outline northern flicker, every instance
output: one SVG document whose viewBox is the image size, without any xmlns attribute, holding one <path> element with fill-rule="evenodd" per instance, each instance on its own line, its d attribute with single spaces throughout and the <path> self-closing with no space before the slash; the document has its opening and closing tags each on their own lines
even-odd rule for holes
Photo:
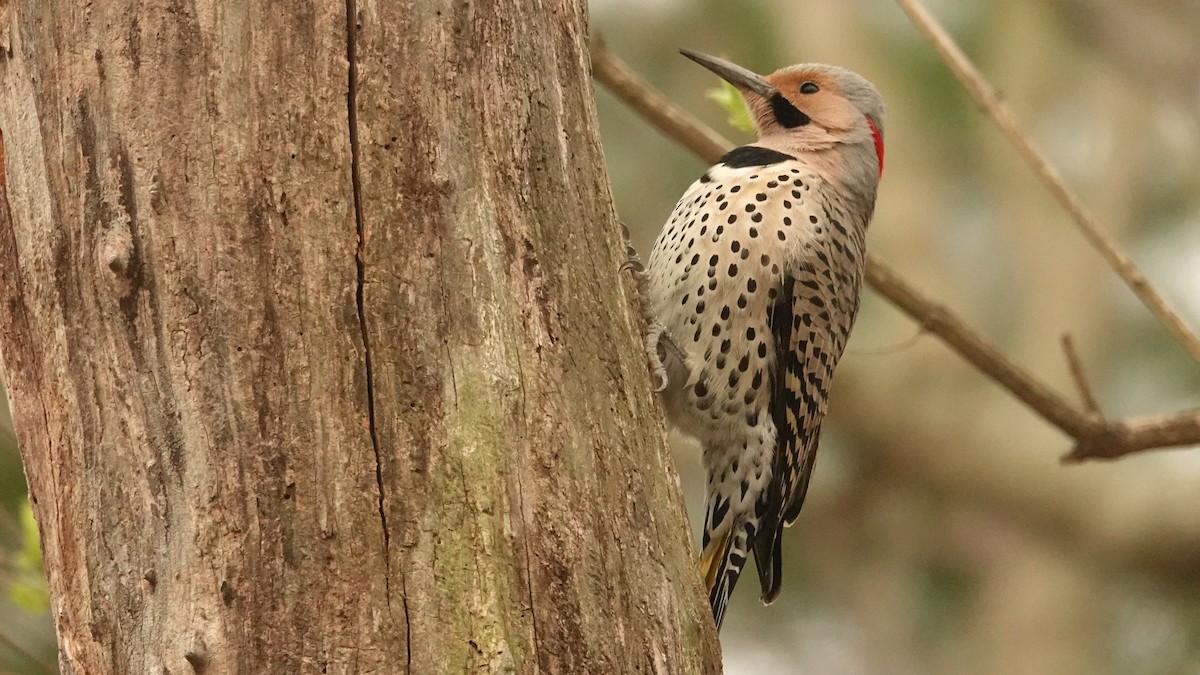
<svg viewBox="0 0 1200 675">
<path fill-rule="evenodd" d="M 764 77 L 721 59 L 686 50 L 680 52 L 737 87 L 746 100 L 758 129 L 757 141 L 727 153 L 684 192 L 656 242 L 645 272 L 634 262 L 648 293 L 651 324 L 648 349 L 672 425 L 699 440 L 708 477 L 701 565 L 717 627 L 751 550 L 755 556 L 764 604 L 776 600 L 781 586 L 781 530 L 796 519 L 811 478 L 830 382 L 856 317 L 865 263 L 865 234 L 872 216 L 883 163 L 883 100 L 874 86 L 856 73 L 830 65 L 806 64 L 788 67 Z"/>
</svg>

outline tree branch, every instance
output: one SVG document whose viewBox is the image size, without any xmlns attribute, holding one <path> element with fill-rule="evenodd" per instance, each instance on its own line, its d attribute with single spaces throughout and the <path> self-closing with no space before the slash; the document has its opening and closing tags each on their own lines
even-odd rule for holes
<svg viewBox="0 0 1200 675">
<path fill-rule="evenodd" d="M 1062 458 L 1064 462 L 1077 462 L 1089 459 L 1111 459 L 1146 450 L 1200 444 L 1200 410 L 1111 422 L 1098 415 L 1079 410 L 1045 384 L 1019 366 L 945 307 L 927 298 L 876 257 L 868 256 L 866 274 L 868 285 L 983 373 L 1011 393 L 1032 411 L 1076 441 L 1073 450 Z M 685 113 L 634 73 L 599 41 L 594 39 L 591 49 L 593 76 L 664 134 L 686 146 L 707 162 L 714 162 L 734 144 Z"/>
<path fill-rule="evenodd" d="M 1026 163 L 1073 220 L 1085 238 L 1143 303 L 1175 337 L 1196 362 L 1200 363 L 1200 338 L 1141 272 L 1134 262 L 1121 250 L 1074 194 L 1069 190 L 1032 141 L 1019 127 L 1010 111 L 986 80 L 943 28 L 925 9 L 918 0 L 896 0 L 957 78 L 984 114 L 992 120 Z"/>
<path fill-rule="evenodd" d="M 1077 437 L 1075 448 L 1061 459 L 1065 463 L 1076 463 L 1091 459 L 1113 459 L 1141 451 L 1195 445 L 1200 437 L 1200 409 L 1169 414 L 1132 418 L 1115 423 L 1109 422 L 1096 434 Z"/>
<path fill-rule="evenodd" d="M 1014 363 L 995 346 L 968 326 L 947 308 L 928 299 L 876 258 L 868 256 L 866 281 L 875 290 L 985 374 L 1006 389 L 1038 415 L 1073 438 L 1093 435 L 1101 431 L 1100 423 L 1082 414 L 1048 386 Z"/>
<path fill-rule="evenodd" d="M 610 91 L 666 135 L 675 140 L 708 162 L 714 162 L 732 147 L 732 143 L 675 105 L 608 50 L 602 39 L 593 37 L 591 46 L 593 77 L 602 82 Z"/>
<path fill-rule="evenodd" d="M 1075 348 L 1074 343 L 1070 335 L 1065 333 L 1061 336 L 1060 341 L 1070 369 L 1071 374 L 1086 410 L 1090 415 L 1102 415 L 1101 408 L 1090 387 L 1080 358 Z"/>
</svg>

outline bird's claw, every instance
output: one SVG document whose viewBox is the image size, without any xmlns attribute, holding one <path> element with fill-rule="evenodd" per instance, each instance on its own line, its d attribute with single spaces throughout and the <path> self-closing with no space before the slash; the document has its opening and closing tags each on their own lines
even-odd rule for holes
<svg viewBox="0 0 1200 675">
<path fill-rule="evenodd" d="M 666 367 L 663 362 L 663 355 L 659 350 L 664 339 L 668 340 L 665 331 L 665 326 L 657 320 L 652 320 L 646 335 L 646 348 L 652 379 L 658 382 L 653 388 L 654 393 L 660 393 L 666 390 L 669 383 Z"/>
<path fill-rule="evenodd" d="M 625 247 L 626 259 L 620 266 L 618 272 L 632 271 L 640 287 L 645 280 L 642 275 L 645 273 L 645 267 L 631 241 L 630 233 L 624 222 L 620 223 L 623 235 L 623 239 Z"/>
<path fill-rule="evenodd" d="M 630 234 L 626 225 L 621 223 L 627 258 L 619 267 L 619 272 L 631 272 L 638 290 L 640 311 L 647 326 L 647 332 L 645 336 L 645 343 L 649 364 L 651 377 L 656 383 L 653 388 L 654 393 L 660 393 L 666 390 L 669 380 L 660 350 L 664 341 L 671 346 L 670 338 L 666 336 L 665 327 L 651 311 L 647 301 L 649 294 L 649 275 L 630 239 Z"/>
<path fill-rule="evenodd" d="M 645 272 L 645 267 L 635 252 L 625 261 L 621 264 L 618 271 L 621 272 L 632 271 L 635 275 L 640 274 Z"/>
</svg>

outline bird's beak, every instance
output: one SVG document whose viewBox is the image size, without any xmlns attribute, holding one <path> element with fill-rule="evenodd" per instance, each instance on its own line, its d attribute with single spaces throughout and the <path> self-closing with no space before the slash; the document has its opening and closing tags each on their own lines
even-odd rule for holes
<svg viewBox="0 0 1200 675">
<path fill-rule="evenodd" d="M 776 88 L 754 72 L 725 60 L 687 49 L 680 48 L 681 54 L 708 69 L 740 90 L 755 94 L 765 99 L 769 99 L 778 92 Z"/>
</svg>

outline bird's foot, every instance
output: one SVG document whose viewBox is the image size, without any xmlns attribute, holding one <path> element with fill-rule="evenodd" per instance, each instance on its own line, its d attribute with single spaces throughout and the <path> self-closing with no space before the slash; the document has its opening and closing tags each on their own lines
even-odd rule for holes
<svg viewBox="0 0 1200 675">
<path fill-rule="evenodd" d="M 664 345 L 669 348 L 674 346 L 666 332 L 665 326 L 654 314 L 649 305 L 649 275 L 630 239 L 630 234 L 625 224 L 621 224 L 626 250 L 626 258 L 619 268 L 621 272 L 629 271 L 633 277 L 639 296 L 637 302 L 639 311 L 647 327 L 645 338 L 645 345 L 652 377 L 657 383 L 653 390 L 657 393 L 664 391 L 668 384 L 667 371 L 663 361 L 665 357 Z"/>
<path fill-rule="evenodd" d="M 649 280 L 646 272 L 645 267 L 632 243 L 630 233 L 626 225 L 622 221 L 621 226 L 626 253 L 626 259 L 619 268 L 620 272 L 631 271 L 640 291 Z"/>
<path fill-rule="evenodd" d="M 645 345 L 652 377 L 657 383 L 652 390 L 656 393 L 661 393 L 666 389 L 669 381 L 666 368 L 663 362 L 664 354 L 661 350 L 663 343 L 669 343 L 670 339 L 666 334 L 664 325 L 656 319 L 650 323 L 645 339 Z"/>
</svg>

